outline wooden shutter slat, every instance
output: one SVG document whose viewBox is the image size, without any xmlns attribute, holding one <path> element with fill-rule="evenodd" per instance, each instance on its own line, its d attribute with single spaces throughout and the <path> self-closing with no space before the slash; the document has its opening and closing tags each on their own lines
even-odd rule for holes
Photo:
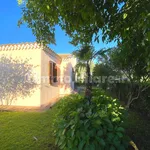
<svg viewBox="0 0 150 150">
<path fill-rule="evenodd" d="M 49 72 L 50 84 L 53 84 L 53 62 L 51 60 L 49 63 Z"/>
</svg>

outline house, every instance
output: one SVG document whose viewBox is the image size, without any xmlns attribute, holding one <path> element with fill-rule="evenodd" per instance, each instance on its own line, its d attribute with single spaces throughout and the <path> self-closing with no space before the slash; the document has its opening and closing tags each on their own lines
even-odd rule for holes
<svg viewBox="0 0 150 150">
<path fill-rule="evenodd" d="M 0 45 L 0 58 L 7 58 L 6 62 L 4 67 L 0 68 L 1 72 L 0 73 L 0 86 L 0 104 L 6 105 L 21 106 L 35 106 L 40 107 L 55 103 L 58 98 L 65 95 L 71 94 L 74 90 L 74 68 L 76 64 L 76 58 L 69 54 L 58 54 L 53 51 L 47 46 L 43 46 L 36 43 L 23 43 L 19 44 L 12 44 Z M 7 75 L 2 76 L 6 71 Z M 6 63 L 10 61 L 12 63 Z M 2 84 L 3 80 L 5 82 Z M 12 75 L 9 77 L 7 76 Z"/>
</svg>

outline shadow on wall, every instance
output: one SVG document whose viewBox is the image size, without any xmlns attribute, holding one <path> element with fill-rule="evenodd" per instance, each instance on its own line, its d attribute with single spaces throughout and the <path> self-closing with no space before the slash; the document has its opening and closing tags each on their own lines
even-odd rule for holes
<svg viewBox="0 0 150 150">
<path fill-rule="evenodd" d="M 63 92 L 64 96 L 66 94 L 71 94 L 69 93 L 73 91 L 72 90 L 71 86 L 72 88 L 71 82 L 72 84 L 72 64 L 69 62 L 64 62 L 64 66 L 63 64 L 61 69 L 64 71 L 61 72 L 61 76 L 63 77 L 60 82 L 60 87 L 62 92 L 61 95 Z"/>
<path fill-rule="evenodd" d="M 11 105 L 13 101 L 16 101 L 19 97 L 24 98 L 31 95 L 35 90 L 38 85 L 34 78 L 33 69 L 37 66 L 29 65 L 29 59 L 23 60 L 15 58 L 17 59 L 10 58 L 12 57 L 1 56 L 0 59 L 0 104 L 3 105 Z"/>
</svg>

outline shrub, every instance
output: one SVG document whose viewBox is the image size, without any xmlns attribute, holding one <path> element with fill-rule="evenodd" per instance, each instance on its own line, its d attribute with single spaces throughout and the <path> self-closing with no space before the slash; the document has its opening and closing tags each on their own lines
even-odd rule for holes
<svg viewBox="0 0 150 150">
<path fill-rule="evenodd" d="M 99 90 L 94 90 L 93 93 L 92 104 L 89 105 L 83 97 L 77 94 L 62 98 L 62 99 L 57 105 L 59 111 L 56 116 L 54 124 L 56 141 L 56 145 L 60 147 L 60 149 L 71 150 L 106 150 L 116 150 L 114 149 L 123 150 L 128 147 L 128 139 L 125 135 L 125 129 L 123 128 L 124 114 L 124 109 L 119 104 L 117 100 L 106 96 L 101 94 Z"/>
</svg>

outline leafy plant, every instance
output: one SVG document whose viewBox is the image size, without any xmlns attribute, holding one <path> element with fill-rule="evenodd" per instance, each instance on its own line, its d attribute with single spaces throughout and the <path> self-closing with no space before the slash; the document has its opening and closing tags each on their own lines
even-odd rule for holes
<svg viewBox="0 0 150 150">
<path fill-rule="evenodd" d="M 90 150 L 106 150 L 111 149 L 111 150 L 115 149 L 122 150 L 126 149 L 128 146 L 128 139 L 125 133 L 125 129 L 123 128 L 124 116 L 125 111 L 123 107 L 121 107 L 118 101 L 101 93 L 99 90 L 95 89 L 93 92 L 92 102 L 90 106 L 85 99 L 81 96 L 77 94 L 62 98 L 62 100 L 57 104 L 59 108 L 59 112 L 56 114 L 56 118 L 54 124 L 55 129 L 54 134 L 56 138 L 56 144 L 60 149 L 73 150 L 85 150 L 83 149 Z"/>
</svg>

